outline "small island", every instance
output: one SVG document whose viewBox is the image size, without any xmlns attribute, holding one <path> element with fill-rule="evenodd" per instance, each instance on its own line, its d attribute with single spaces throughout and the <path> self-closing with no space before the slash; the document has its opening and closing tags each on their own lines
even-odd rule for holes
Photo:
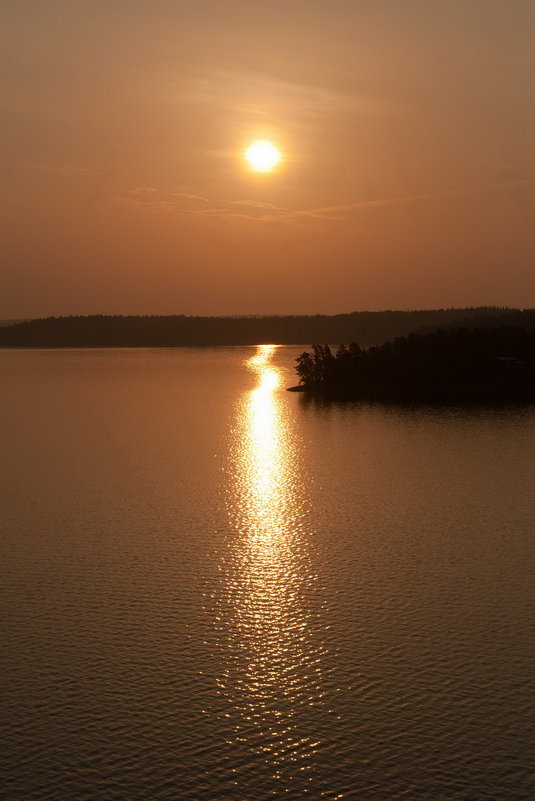
<svg viewBox="0 0 535 801">
<path fill-rule="evenodd" d="M 340 346 L 334 353 L 328 345 L 312 345 L 312 352 L 304 352 L 296 360 L 300 384 L 289 389 L 340 399 L 460 403 L 535 401 L 535 331 L 520 327 L 507 327 L 442 330 L 420 335 L 414 334 L 394 339 L 378 346 L 364 348 L 355 343 Z"/>
</svg>

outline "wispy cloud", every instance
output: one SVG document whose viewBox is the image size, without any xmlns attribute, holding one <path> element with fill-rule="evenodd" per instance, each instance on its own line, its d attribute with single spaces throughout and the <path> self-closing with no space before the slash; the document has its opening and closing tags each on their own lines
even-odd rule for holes
<svg viewBox="0 0 535 801">
<path fill-rule="evenodd" d="M 235 205 L 259 209 L 286 212 L 289 210 L 285 207 L 281 207 L 265 202 L 249 200 L 234 200 L 229 202 L 230 205 Z"/>
<path fill-rule="evenodd" d="M 188 85 L 181 88 L 182 97 L 195 103 L 208 104 L 212 107 L 259 117 L 273 118 L 273 113 L 278 116 L 295 119 L 303 115 L 322 116 L 339 112 L 346 113 L 351 110 L 366 111 L 376 111 L 384 108 L 384 103 L 375 98 L 336 87 L 284 80 L 264 73 L 248 71 L 214 70 L 190 80 Z"/>
<path fill-rule="evenodd" d="M 166 200 L 156 198 L 149 200 L 143 200 L 138 196 L 132 195 L 114 196 L 113 201 L 122 205 L 132 207 L 143 208 L 150 211 L 171 214 L 176 213 L 176 209 L 173 204 Z"/>
<path fill-rule="evenodd" d="M 142 207 L 148 210 L 169 214 L 226 220 L 247 220 L 258 223 L 293 222 L 309 218 L 314 220 L 341 221 L 348 219 L 350 214 L 366 208 L 383 207 L 450 198 L 482 194 L 525 186 L 533 184 L 532 179 L 519 179 L 505 182 L 483 185 L 455 188 L 441 191 L 362 200 L 320 207 L 290 209 L 261 201 L 242 199 L 224 201 L 210 207 L 210 200 L 202 195 L 172 192 L 164 192 L 151 187 L 136 187 L 129 190 L 122 196 L 116 197 L 115 201 L 128 205 Z M 179 200 L 204 203 L 209 207 L 185 206 Z M 235 211 L 236 206 L 244 211 Z"/>
<path fill-rule="evenodd" d="M 182 198 L 184 199 L 198 201 L 204 203 L 209 203 L 208 198 L 198 194 L 197 194 L 171 192 L 169 194 L 174 197 Z"/>
<path fill-rule="evenodd" d="M 126 191 L 128 196 L 137 197 L 143 197 L 159 192 L 156 188 L 144 186 L 138 186 Z"/>
<path fill-rule="evenodd" d="M 294 215 L 329 216 L 334 213 L 357 210 L 362 208 L 400 205 L 411 202 L 475 195 L 521 186 L 525 186 L 534 183 L 529 179 L 518 179 L 499 183 L 456 188 L 434 192 L 365 200 L 319 208 L 298 210 L 289 213 Z"/>
<path fill-rule="evenodd" d="M 159 212 L 179 214 L 197 210 L 198 203 L 204 204 L 208 203 L 208 199 L 202 195 L 195 193 L 167 191 L 150 186 L 145 186 L 141 185 L 128 189 L 122 194 L 113 198 L 116 202 L 126 205 L 144 208 L 148 210 Z M 185 200 L 194 204 L 194 208 L 183 208 Z"/>
</svg>

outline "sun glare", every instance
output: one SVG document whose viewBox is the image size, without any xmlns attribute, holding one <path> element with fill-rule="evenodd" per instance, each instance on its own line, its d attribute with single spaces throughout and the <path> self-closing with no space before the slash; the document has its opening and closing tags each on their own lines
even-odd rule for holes
<svg viewBox="0 0 535 801">
<path fill-rule="evenodd" d="M 245 152 L 245 158 L 252 170 L 259 172 L 271 172 L 281 160 L 281 153 L 269 140 L 257 140 L 250 145 Z"/>
</svg>

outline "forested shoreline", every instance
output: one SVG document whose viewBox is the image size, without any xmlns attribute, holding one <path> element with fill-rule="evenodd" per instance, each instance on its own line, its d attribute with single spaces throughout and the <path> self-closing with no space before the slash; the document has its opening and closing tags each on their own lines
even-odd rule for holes
<svg viewBox="0 0 535 801">
<path fill-rule="evenodd" d="M 303 353 L 296 359 L 301 390 L 329 397 L 368 400 L 414 401 L 535 401 L 535 330 L 522 327 L 502 326 L 495 328 L 485 328 L 442 330 L 431 333 L 397 338 L 382 345 L 364 348 L 354 342 L 348 346 L 341 345 L 334 353 L 328 345 L 314 345 L 312 351 Z"/>
<path fill-rule="evenodd" d="M 535 326 L 535 311 L 492 307 L 401 311 L 357 312 L 333 315 L 241 316 L 229 317 L 198 317 L 181 315 L 163 316 L 134 316 L 104 315 L 49 317 L 18 322 L 0 327 L 0 347 L 8 348 L 163 347 L 227 345 L 253 345 L 261 343 L 294 344 L 306 344 L 312 342 L 325 342 L 332 343 L 358 341 L 367 345 L 377 345 L 412 332 L 424 332 L 439 328 L 508 325 Z"/>
</svg>

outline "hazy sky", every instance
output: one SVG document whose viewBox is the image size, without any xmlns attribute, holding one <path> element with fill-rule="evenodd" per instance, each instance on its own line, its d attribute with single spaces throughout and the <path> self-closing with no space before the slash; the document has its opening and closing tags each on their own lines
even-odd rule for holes
<svg viewBox="0 0 535 801">
<path fill-rule="evenodd" d="M 488 304 L 535 306 L 535 2 L 529 0 L 222 0 L 0 0 L 1 96 L 2 264 L 0 278 L 0 318 L 79 313 L 307 313 Z M 257 137 L 272 140 L 284 154 L 281 169 L 265 174 L 250 172 L 241 154 Z"/>
</svg>

